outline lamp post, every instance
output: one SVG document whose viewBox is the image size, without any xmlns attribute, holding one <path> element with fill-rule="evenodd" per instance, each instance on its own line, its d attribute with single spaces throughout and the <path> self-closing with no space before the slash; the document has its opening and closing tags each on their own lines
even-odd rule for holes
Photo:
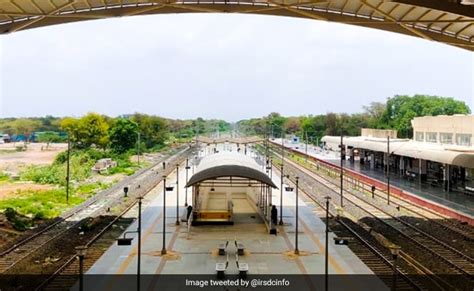
<svg viewBox="0 0 474 291">
<path fill-rule="evenodd" d="M 272 160 L 270 157 L 269 161 L 269 165 L 267 165 L 267 171 L 269 172 L 269 176 L 271 180 L 272 178 Z M 267 190 L 268 195 L 269 205 L 272 205 L 272 192 L 270 187 L 268 186 L 267 185 L 268 192 Z"/>
<path fill-rule="evenodd" d="M 340 207 L 343 208 L 343 163 L 345 152 L 345 151 L 343 143 L 343 136 L 341 133 L 340 149 L 341 154 L 340 161 Z"/>
<path fill-rule="evenodd" d="M 138 204 L 138 226 L 136 231 L 127 231 L 124 234 L 123 238 L 118 238 L 116 243 L 120 246 L 127 246 L 131 245 L 132 239 L 133 238 L 127 238 L 126 235 L 128 233 L 134 233 L 136 232 L 138 235 L 137 257 L 137 290 L 140 290 L 140 278 L 141 256 L 141 209 L 143 196 L 139 196 L 138 198 L 137 196 Z"/>
<path fill-rule="evenodd" d="M 180 225 L 179 216 L 179 164 L 176 164 L 176 176 L 177 174 L 176 181 L 176 225 Z"/>
<path fill-rule="evenodd" d="M 138 201 L 138 230 L 137 228 L 138 236 L 138 242 L 137 261 L 137 291 L 141 290 L 140 289 L 140 279 L 141 255 L 141 211 L 142 201 L 143 197 L 142 196 L 138 196 L 140 197 L 137 197 Z"/>
<path fill-rule="evenodd" d="M 166 236 L 165 232 L 166 228 L 166 189 L 167 191 L 166 182 L 166 176 L 163 176 L 163 214 L 162 241 L 162 247 L 161 254 L 164 255 L 167 253 L 165 242 L 166 240 Z"/>
<path fill-rule="evenodd" d="M 387 136 L 387 163 L 386 161 L 387 167 L 387 172 L 386 170 L 387 176 L 387 204 L 390 205 L 390 136 Z"/>
<path fill-rule="evenodd" d="M 299 215 L 298 198 L 299 178 L 298 176 L 295 178 L 296 182 L 296 213 L 295 232 L 295 248 L 294 253 L 297 255 L 299 255 L 298 242 L 298 225 Z"/>
<path fill-rule="evenodd" d="M 166 228 L 166 192 L 169 191 L 173 191 L 174 187 L 172 186 L 166 186 L 166 176 L 163 176 L 163 238 L 161 254 L 163 255 L 167 254 L 166 245 L 166 232 L 165 234 Z"/>
<path fill-rule="evenodd" d="M 140 133 L 138 130 L 137 135 L 137 162 L 139 168 L 140 166 Z"/>
<path fill-rule="evenodd" d="M 397 266 L 397 260 L 401 247 L 396 245 L 393 245 L 389 247 L 393 258 L 393 267 L 392 290 L 395 291 L 396 289 L 397 270 L 396 264 Z"/>
<path fill-rule="evenodd" d="M 279 225 L 283 225 L 282 215 L 283 207 L 283 181 L 284 177 L 283 168 L 283 164 L 282 162 L 280 170 L 281 172 L 281 179 L 280 196 L 280 216 Z"/>
<path fill-rule="evenodd" d="M 83 266 L 84 258 L 86 253 L 87 247 L 85 246 L 78 246 L 74 249 L 76 250 L 77 257 L 79 260 L 79 290 L 82 291 L 84 290 L 84 283 L 83 276 L 84 278 Z"/>
<path fill-rule="evenodd" d="M 268 186 L 266 185 L 262 187 L 264 187 L 264 194 L 263 198 L 264 202 L 264 217 L 267 218 L 268 210 Z M 269 175 L 268 164 L 268 160 L 267 161 L 266 173 L 268 177 Z"/>
<path fill-rule="evenodd" d="M 67 156 L 66 181 L 66 203 L 69 204 L 69 193 L 70 175 L 70 153 L 71 145 L 70 136 L 68 132 L 68 138 L 67 143 L 68 147 L 67 148 Z"/>
<path fill-rule="evenodd" d="M 307 163 L 308 157 L 308 140 L 307 131 L 304 131 L 305 137 L 305 163 Z"/>
<path fill-rule="evenodd" d="M 326 220 L 325 239 L 325 290 L 327 291 L 328 289 L 328 249 L 329 245 L 328 243 L 328 239 L 329 227 L 328 229 L 329 221 L 329 200 L 331 199 L 330 195 L 325 197 L 326 201 Z"/>
<path fill-rule="evenodd" d="M 186 176 L 186 185 L 188 182 L 188 172 L 190 168 L 189 165 L 189 160 L 190 159 L 186 158 L 186 164 L 185 168 Z M 183 205 L 188 206 L 187 199 L 188 201 L 187 197 L 188 189 L 186 186 L 185 191 L 185 204 Z"/>
</svg>

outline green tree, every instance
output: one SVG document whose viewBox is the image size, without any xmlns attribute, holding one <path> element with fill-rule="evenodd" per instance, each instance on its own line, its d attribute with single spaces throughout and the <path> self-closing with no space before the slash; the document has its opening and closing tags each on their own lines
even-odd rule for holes
<svg viewBox="0 0 474 291">
<path fill-rule="evenodd" d="M 47 147 L 49 147 L 49 144 L 52 143 L 64 142 L 64 138 L 60 136 L 58 132 L 48 131 L 47 131 L 38 135 L 37 140 L 39 142 L 47 143 Z"/>
<path fill-rule="evenodd" d="M 407 96 L 405 95 L 398 95 L 388 99 L 385 111 L 375 126 L 381 128 L 392 128 L 397 130 L 399 137 L 409 138 L 413 136 L 413 130 L 411 125 L 411 121 L 414 117 L 423 116 L 449 115 L 458 114 L 469 114 L 471 109 L 462 101 L 455 100 L 451 98 L 434 96 L 422 95 Z"/>
<path fill-rule="evenodd" d="M 110 144 L 110 148 L 115 152 L 119 153 L 123 153 L 136 146 L 138 130 L 138 124 L 128 119 L 123 118 L 119 118 L 119 119 L 115 121 L 113 126 L 111 127 L 109 132 Z"/>
<path fill-rule="evenodd" d="M 109 125 L 105 117 L 96 113 L 88 113 L 88 114 L 79 119 L 71 118 L 64 118 L 61 122 L 61 128 L 66 131 L 69 135 L 72 141 L 77 147 L 82 148 L 90 147 L 93 144 L 101 148 L 105 149 L 109 143 L 109 139 L 108 135 Z"/>
<path fill-rule="evenodd" d="M 168 122 L 163 118 L 156 116 L 152 116 L 144 114 L 136 113 L 131 118 L 134 122 L 138 124 L 142 140 L 147 148 L 152 148 L 158 146 L 162 146 L 168 138 L 169 133 L 169 129 Z"/>
</svg>

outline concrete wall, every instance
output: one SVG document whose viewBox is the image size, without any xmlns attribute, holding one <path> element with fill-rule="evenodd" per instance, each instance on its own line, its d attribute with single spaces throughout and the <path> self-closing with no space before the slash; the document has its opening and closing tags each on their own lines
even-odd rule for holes
<svg viewBox="0 0 474 291">
<path fill-rule="evenodd" d="M 397 132 L 396 130 L 382 129 L 362 128 L 361 131 L 361 136 L 367 137 L 382 138 L 387 138 L 388 135 L 391 138 L 397 138 Z"/>
<path fill-rule="evenodd" d="M 455 134 L 470 134 L 474 137 L 474 115 L 455 115 L 451 116 L 442 115 L 438 116 L 431 116 L 417 117 L 412 120 L 412 125 L 415 139 L 416 132 L 423 132 L 426 140 L 426 132 L 431 132 L 438 133 L 437 142 L 440 143 L 440 133 L 453 133 L 453 144 L 457 143 L 456 142 Z M 471 145 L 472 143 L 472 137 L 471 138 Z"/>
</svg>

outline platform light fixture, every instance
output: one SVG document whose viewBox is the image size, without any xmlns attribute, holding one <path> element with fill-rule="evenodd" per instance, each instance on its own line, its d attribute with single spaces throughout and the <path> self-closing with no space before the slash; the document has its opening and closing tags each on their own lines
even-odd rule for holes
<svg viewBox="0 0 474 291">
<path fill-rule="evenodd" d="M 298 235 L 299 217 L 299 199 L 298 194 L 299 182 L 299 178 L 297 175 L 295 178 L 296 197 L 296 207 L 295 205 L 296 211 L 295 232 L 295 249 L 294 251 L 295 255 L 299 255 L 298 242 Z"/>
<path fill-rule="evenodd" d="M 397 261 L 399 254 L 401 250 L 401 247 L 397 245 L 392 245 L 389 247 L 393 258 L 393 273 L 392 290 L 396 290 L 397 271 Z"/>
<path fill-rule="evenodd" d="M 174 224 L 178 225 L 180 224 L 179 217 L 179 163 L 177 163 L 176 166 L 176 223 Z"/>
<path fill-rule="evenodd" d="M 169 191 L 173 191 L 174 187 L 172 186 L 166 186 L 166 177 L 164 174 L 163 179 L 163 224 L 162 237 L 163 237 L 161 254 L 163 255 L 167 254 L 166 245 L 166 220 L 166 192 Z"/>
<path fill-rule="evenodd" d="M 79 290 L 82 291 L 84 290 L 84 282 L 83 278 L 84 272 L 83 273 L 84 260 L 86 253 L 87 247 L 85 246 L 77 246 L 76 248 L 75 246 L 76 254 L 76 255 L 79 260 Z"/>
<path fill-rule="evenodd" d="M 185 176 L 186 180 L 186 185 L 188 182 L 188 172 L 191 167 L 189 165 L 189 160 L 190 159 L 186 158 L 186 164 L 185 168 L 186 178 Z M 183 205 L 188 206 L 187 199 L 188 201 L 188 187 L 185 187 L 185 204 Z"/>
<path fill-rule="evenodd" d="M 141 270 L 140 272 L 141 264 L 141 210 L 143 197 L 139 196 L 138 198 L 137 196 L 138 204 L 138 226 L 136 231 L 126 231 L 123 236 L 122 238 L 118 238 L 117 241 L 117 245 L 120 246 L 130 246 L 132 242 L 133 238 L 128 238 L 125 236 L 129 233 L 137 233 L 138 240 L 137 251 L 137 290 L 140 290 L 140 276 Z"/>
<path fill-rule="evenodd" d="M 328 241 L 329 231 L 329 202 L 331 199 L 330 195 L 325 197 L 326 203 L 326 219 L 325 238 L 325 291 L 328 291 L 328 258 L 329 256 L 328 251 L 329 245 Z"/>
</svg>

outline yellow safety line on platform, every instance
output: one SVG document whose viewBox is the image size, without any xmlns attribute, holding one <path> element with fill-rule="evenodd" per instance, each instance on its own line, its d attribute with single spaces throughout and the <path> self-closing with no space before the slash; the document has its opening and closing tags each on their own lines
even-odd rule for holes
<svg viewBox="0 0 474 291">
<path fill-rule="evenodd" d="M 132 251 L 131 251 L 127 257 L 127 259 L 123 262 L 118 271 L 117 274 L 123 274 L 128 267 L 132 260 L 136 255 L 138 250 L 138 246 L 135 246 Z M 142 237 L 143 240 L 142 243 L 144 242 L 156 227 L 163 216 L 163 210 L 160 215 L 156 218 L 152 225 L 148 228 L 146 232 Z"/>
<path fill-rule="evenodd" d="M 289 238 L 286 232 L 282 229 L 281 228 L 281 232 L 283 237 L 284 238 L 289 250 L 295 249 Z M 299 258 L 299 257 L 296 256 L 295 259 L 296 263 L 302 274 L 308 274 L 308 273 L 305 267 Z"/>
<path fill-rule="evenodd" d="M 306 223 L 302 220 L 300 219 L 301 224 L 303 225 L 304 231 L 305 233 L 309 234 L 310 238 L 315 242 L 319 249 L 321 253 L 325 251 L 325 247 L 321 242 L 308 227 Z M 339 264 L 334 258 L 333 256 L 329 255 L 328 259 L 329 263 L 338 274 L 345 274 L 347 273 Z"/>
<path fill-rule="evenodd" d="M 169 243 L 167 247 L 167 250 L 172 250 L 174 243 L 175 243 L 178 236 L 181 225 L 179 225 L 175 230 L 173 234 L 172 238 Z M 155 272 L 155 274 L 161 274 L 162 271 L 167 261 L 166 256 L 162 256 L 162 260 L 161 260 L 159 265 Z"/>
</svg>

